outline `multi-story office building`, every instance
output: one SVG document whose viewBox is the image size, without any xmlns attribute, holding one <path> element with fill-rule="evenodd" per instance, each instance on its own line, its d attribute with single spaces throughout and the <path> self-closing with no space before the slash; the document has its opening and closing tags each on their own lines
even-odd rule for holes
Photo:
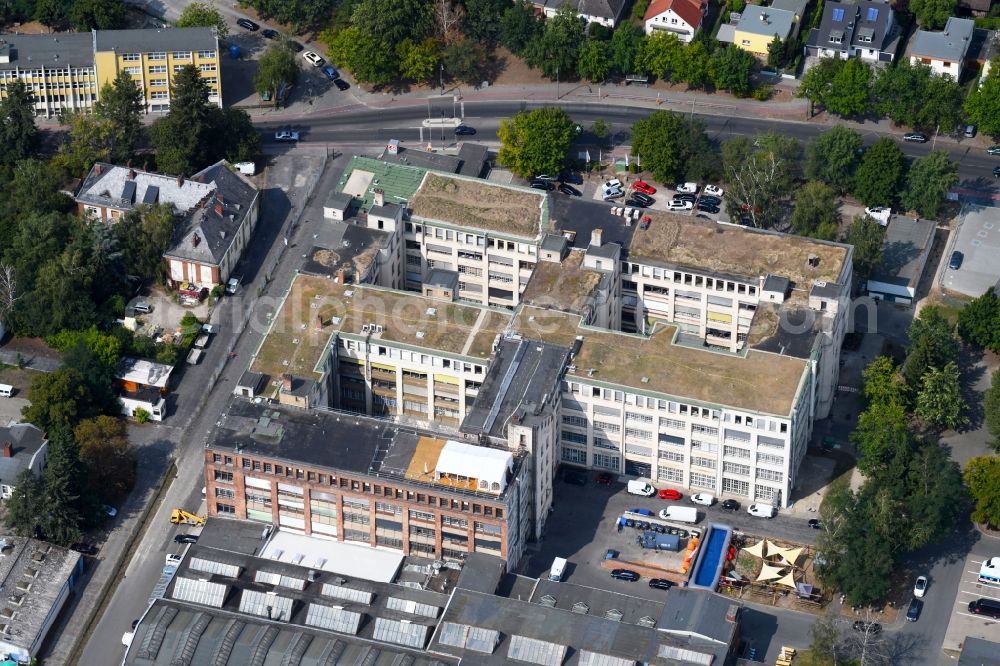
<svg viewBox="0 0 1000 666">
<path fill-rule="evenodd" d="M 530 484 L 521 453 L 448 439 L 447 433 L 401 428 L 390 422 L 356 415 L 259 404 L 234 396 L 205 448 L 206 490 L 210 515 L 234 517 L 275 525 L 285 530 L 420 554 L 437 559 L 459 560 L 474 552 L 503 557 L 513 568 L 523 552 L 529 529 Z"/>
<path fill-rule="evenodd" d="M 318 261 L 332 251 L 318 246 L 307 263 L 307 273 L 295 280 L 239 391 L 248 396 L 263 394 L 285 404 L 332 407 L 454 430 L 455 436 L 523 453 L 531 479 L 530 533 L 540 536 L 551 501 L 551 482 L 558 464 L 574 465 L 752 500 L 788 504 L 815 420 L 829 414 L 838 375 L 840 346 L 847 327 L 852 247 L 651 211 L 651 224 L 641 229 L 609 214 L 605 205 L 562 197 L 531 202 L 540 195 L 518 189 L 355 158 L 334 194 L 330 239 L 358 239 L 361 247 L 337 250 L 338 261 Z M 493 276 L 484 275 L 483 292 L 470 291 L 465 277 L 476 262 L 495 265 L 497 256 L 516 261 L 518 289 L 497 299 Z"/>
<path fill-rule="evenodd" d="M 33 91 L 36 114 L 51 117 L 64 112 L 89 110 L 99 98 L 101 86 L 114 80 L 119 71 L 125 70 L 133 76 L 144 93 L 147 113 L 168 111 L 170 101 L 170 85 L 177 70 L 184 65 L 192 64 L 198 67 L 211 92 L 209 100 L 221 106 L 220 60 L 217 35 L 209 28 L 177 28 L 166 30 L 118 30 L 32 35 L 0 35 L 0 84 L 20 78 Z M 5 95 L 5 85 L 0 85 L 0 99 Z"/>
</svg>

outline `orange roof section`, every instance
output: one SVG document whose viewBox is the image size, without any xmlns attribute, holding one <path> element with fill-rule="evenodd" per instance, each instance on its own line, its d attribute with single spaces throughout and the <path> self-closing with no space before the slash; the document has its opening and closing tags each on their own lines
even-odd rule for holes
<svg viewBox="0 0 1000 666">
<path fill-rule="evenodd" d="M 663 13 L 669 9 L 673 9 L 676 14 L 691 26 L 697 28 L 702 20 L 702 12 L 701 5 L 694 0 L 653 0 L 650 4 L 645 15 L 644 20 L 648 20 Z"/>
</svg>

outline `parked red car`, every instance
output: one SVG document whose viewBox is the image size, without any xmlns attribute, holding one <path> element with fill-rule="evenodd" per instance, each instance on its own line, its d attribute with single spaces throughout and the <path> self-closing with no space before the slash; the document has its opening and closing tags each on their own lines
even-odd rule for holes
<svg viewBox="0 0 1000 666">
<path fill-rule="evenodd" d="M 648 195 L 656 194 L 656 189 L 643 181 L 640 180 L 633 183 L 632 188 L 637 191 L 641 192 Z"/>
<path fill-rule="evenodd" d="M 659 498 L 664 500 L 668 500 L 677 501 L 682 499 L 682 495 L 679 491 L 672 489 L 659 489 Z"/>
<path fill-rule="evenodd" d="M 602 472 L 597 475 L 596 480 L 598 484 L 603 485 L 610 485 L 612 481 L 612 477 L 610 473 Z"/>
</svg>

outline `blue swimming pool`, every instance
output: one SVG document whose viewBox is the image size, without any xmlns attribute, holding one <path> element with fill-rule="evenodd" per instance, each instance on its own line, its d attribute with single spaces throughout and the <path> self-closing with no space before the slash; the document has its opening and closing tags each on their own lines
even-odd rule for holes
<svg viewBox="0 0 1000 666">
<path fill-rule="evenodd" d="M 709 526 L 696 560 L 690 581 L 690 586 L 699 587 L 715 591 L 724 565 L 732 530 L 729 526 L 713 524 Z"/>
</svg>

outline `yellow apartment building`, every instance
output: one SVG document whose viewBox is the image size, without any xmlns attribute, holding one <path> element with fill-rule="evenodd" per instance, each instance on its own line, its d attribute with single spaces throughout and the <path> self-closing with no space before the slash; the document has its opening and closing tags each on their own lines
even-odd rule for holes
<svg viewBox="0 0 1000 666">
<path fill-rule="evenodd" d="M 127 71 L 136 79 L 145 96 L 147 113 L 161 113 L 169 110 L 171 84 L 175 73 L 184 65 L 192 64 L 198 67 L 211 92 L 209 101 L 222 106 L 219 47 L 217 36 L 210 28 L 184 28 L 178 29 L 93 31 L 89 33 L 58 33 L 39 35 L 0 35 L 0 99 L 6 95 L 6 84 L 20 78 L 30 87 L 35 97 L 35 111 L 38 116 L 53 117 L 65 111 L 87 111 L 98 100 L 101 86 L 114 80 L 120 70 Z"/>
</svg>

